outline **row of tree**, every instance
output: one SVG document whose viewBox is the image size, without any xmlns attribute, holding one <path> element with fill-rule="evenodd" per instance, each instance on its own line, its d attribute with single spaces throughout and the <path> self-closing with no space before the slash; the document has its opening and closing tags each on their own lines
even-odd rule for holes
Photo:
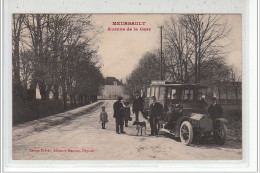
<svg viewBox="0 0 260 173">
<path fill-rule="evenodd" d="M 228 44 L 227 39 L 231 29 L 227 24 L 227 22 L 223 16 L 219 15 L 210 15 L 188 14 L 186 15 L 180 15 L 172 17 L 165 22 L 163 29 L 163 62 L 162 66 L 164 79 L 182 83 L 203 83 L 218 91 L 219 96 L 225 84 L 229 84 L 225 87 L 230 90 L 230 83 L 236 93 L 236 97 L 241 88 L 239 75 L 235 72 L 234 68 L 226 63 L 225 58 L 228 53 L 225 48 Z M 160 80 L 160 55 L 158 50 L 151 52 L 147 52 L 140 60 L 137 66 L 127 78 L 127 90 L 131 93 L 136 89 L 143 89 L 150 84 L 152 80 Z"/>
<path fill-rule="evenodd" d="M 20 97 L 24 100 L 33 100 L 36 96 L 36 87 L 38 86 L 42 100 L 48 100 L 51 91 L 55 99 L 58 99 L 61 91 L 64 104 L 64 109 L 67 109 L 67 97 L 70 97 L 71 106 L 76 105 L 76 94 L 83 105 L 85 97 L 89 95 L 97 95 L 99 86 L 102 84 L 103 78 L 102 74 L 100 70 L 101 66 L 97 54 L 98 47 L 96 45 L 100 29 L 92 24 L 91 19 L 91 15 L 59 14 L 13 14 L 13 55 L 13 93 L 14 99 Z"/>
</svg>

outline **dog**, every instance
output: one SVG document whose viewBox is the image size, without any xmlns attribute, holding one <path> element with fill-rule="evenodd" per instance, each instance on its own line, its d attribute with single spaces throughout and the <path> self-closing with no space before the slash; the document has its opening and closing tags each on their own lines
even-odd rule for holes
<svg viewBox="0 0 260 173">
<path fill-rule="evenodd" d="M 141 137 L 142 135 L 143 129 L 144 127 L 144 132 L 146 136 L 146 122 L 145 121 L 141 122 L 137 121 L 134 121 L 133 124 L 134 125 L 138 126 L 136 127 L 137 129 L 137 135 L 136 133 L 137 137 L 141 128 Z"/>
</svg>

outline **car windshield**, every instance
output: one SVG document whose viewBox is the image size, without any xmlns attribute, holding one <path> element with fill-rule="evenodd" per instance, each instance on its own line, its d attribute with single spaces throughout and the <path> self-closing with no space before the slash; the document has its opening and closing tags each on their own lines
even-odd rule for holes
<svg viewBox="0 0 260 173">
<path fill-rule="evenodd" d="M 205 99 L 206 95 L 206 89 L 204 88 L 186 88 L 184 89 L 183 90 L 183 101 L 198 101 L 204 99 Z"/>
<path fill-rule="evenodd" d="M 190 101 L 194 100 L 194 98 L 193 89 L 184 89 L 183 92 L 183 100 L 186 101 Z"/>
<path fill-rule="evenodd" d="M 205 101 L 207 93 L 207 89 L 205 88 L 201 88 L 199 89 L 198 90 L 198 96 L 197 94 L 196 100 L 200 100 L 204 99 Z"/>
<path fill-rule="evenodd" d="M 180 100 L 181 96 L 181 92 L 180 88 L 178 88 L 168 87 L 167 90 L 167 99 L 174 100 Z"/>
</svg>

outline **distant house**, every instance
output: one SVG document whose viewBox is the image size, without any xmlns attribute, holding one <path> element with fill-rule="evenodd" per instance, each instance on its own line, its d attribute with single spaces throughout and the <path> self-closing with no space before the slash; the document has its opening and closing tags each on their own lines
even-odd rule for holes
<svg viewBox="0 0 260 173">
<path fill-rule="evenodd" d="M 122 81 L 119 80 L 114 77 L 107 77 L 105 80 L 105 85 L 100 88 L 99 93 L 98 99 L 117 99 L 117 98 L 119 95 L 123 97 L 124 99 L 128 99 L 129 96 L 126 94 L 125 93 L 124 87 Z"/>
</svg>

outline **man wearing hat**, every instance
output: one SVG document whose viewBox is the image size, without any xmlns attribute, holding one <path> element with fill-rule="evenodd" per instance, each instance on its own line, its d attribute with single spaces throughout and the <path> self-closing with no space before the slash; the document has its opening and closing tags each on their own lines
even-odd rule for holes
<svg viewBox="0 0 260 173">
<path fill-rule="evenodd" d="M 218 118 L 222 118 L 223 114 L 223 109 L 222 111 L 221 105 L 217 104 L 217 99 L 218 98 L 214 97 L 212 99 L 212 104 L 209 106 L 208 111 L 209 115 L 212 119 L 213 120 L 217 119 Z"/>
<path fill-rule="evenodd" d="M 135 97 L 133 101 L 133 108 L 132 110 L 135 115 L 135 119 L 136 117 L 135 121 L 139 121 L 139 113 L 140 111 L 143 115 L 144 117 L 143 110 L 143 98 L 139 96 L 141 95 L 136 91 L 135 93 Z"/>
<path fill-rule="evenodd" d="M 157 102 L 156 101 L 156 97 L 154 96 L 150 97 L 152 98 L 153 102 L 150 106 L 150 122 L 151 132 L 150 136 L 153 136 L 158 135 L 158 131 L 157 126 L 159 118 L 163 111 L 163 108 L 161 104 Z"/>
<path fill-rule="evenodd" d="M 118 95 L 118 100 L 114 103 L 113 107 L 114 111 L 114 116 L 113 116 L 116 120 L 116 133 L 118 134 L 123 133 L 121 134 L 125 134 L 124 130 L 123 132 L 124 120 L 124 107 L 121 101 L 122 101 L 123 97 L 119 96 Z"/>
</svg>

